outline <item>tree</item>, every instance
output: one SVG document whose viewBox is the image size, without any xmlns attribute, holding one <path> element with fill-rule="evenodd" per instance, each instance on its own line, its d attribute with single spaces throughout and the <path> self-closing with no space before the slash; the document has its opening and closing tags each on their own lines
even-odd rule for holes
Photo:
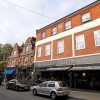
<svg viewBox="0 0 100 100">
<path fill-rule="evenodd" d="M 11 44 L 4 44 L 6 45 L 2 46 L 1 50 L 1 54 L 0 59 L 1 59 L 5 61 L 7 61 L 7 59 L 11 54 L 13 48 L 12 48 Z"/>
<path fill-rule="evenodd" d="M 0 61 L 0 73 L 2 73 L 6 67 L 7 66 L 7 62 L 5 61 Z"/>
<path fill-rule="evenodd" d="M 0 73 L 2 73 L 7 66 L 7 60 L 8 58 L 11 54 L 13 48 L 12 48 L 11 44 L 6 44 L 4 45 L 0 45 Z"/>
</svg>

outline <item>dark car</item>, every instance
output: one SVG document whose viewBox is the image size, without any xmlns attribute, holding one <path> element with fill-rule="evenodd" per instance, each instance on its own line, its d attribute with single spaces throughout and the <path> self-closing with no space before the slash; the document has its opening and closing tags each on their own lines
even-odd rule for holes
<svg viewBox="0 0 100 100">
<path fill-rule="evenodd" d="M 11 80 L 6 84 L 6 88 L 8 89 L 12 89 L 17 91 L 20 90 L 30 90 L 30 86 L 22 84 L 19 82 L 17 81 L 19 80 L 13 79 Z"/>
</svg>

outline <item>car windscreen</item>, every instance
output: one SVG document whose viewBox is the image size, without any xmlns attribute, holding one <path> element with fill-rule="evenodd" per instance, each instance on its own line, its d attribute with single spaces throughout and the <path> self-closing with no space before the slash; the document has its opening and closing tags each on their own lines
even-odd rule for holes
<svg viewBox="0 0 100 100">
<path fill-rule="evenodd" d="M 59 86 L 62 87 L 67 87 L 67 84 L 64 82 L 59 82 Z"/>
</svg>

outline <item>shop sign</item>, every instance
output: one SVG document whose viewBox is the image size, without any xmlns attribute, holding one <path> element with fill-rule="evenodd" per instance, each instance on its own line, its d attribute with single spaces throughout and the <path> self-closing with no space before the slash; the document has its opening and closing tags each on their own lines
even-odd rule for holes
<svg viewBox="0 0 100 100">
<path fill-rule="evenodd" d="M 72 65 L 76 64 L 76 59 L 74 58 L 72 59 L 67 59 L 55 60 L 42 62 L 35 63 L 35 66 L 38 67 L 46 67 L 55 66 L 59 66 Z"/>
</svg>

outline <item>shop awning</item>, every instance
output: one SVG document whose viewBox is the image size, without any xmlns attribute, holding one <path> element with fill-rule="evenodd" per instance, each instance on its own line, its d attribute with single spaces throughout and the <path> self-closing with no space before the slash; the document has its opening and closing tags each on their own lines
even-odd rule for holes
<svg viewBox="0 0 100 100">
<path fill-rule="evenodd" d="M 85 67 L 73 67 L 68 71 L 80 71 L 84 70 L 82 71 L 87 70 L 87 71 L 90 70 L 100 70 L 100 66 L 85 66 L 87 67 L 83 66 Z"/>
<path fill-rule="evenodd" d="M 16 73 L 16 67 L 11 67 L 13 68 L 9 68 L 4 71 L 3 74 L 8 74 L 8 75 Z"/>
<path fill-rule="evenodd" d="M 67 70 L 71 67 L 58 67 L 56 68 L 49 68 L 45 70 L 47 71 L 60 71 Z"/>
</svg>

